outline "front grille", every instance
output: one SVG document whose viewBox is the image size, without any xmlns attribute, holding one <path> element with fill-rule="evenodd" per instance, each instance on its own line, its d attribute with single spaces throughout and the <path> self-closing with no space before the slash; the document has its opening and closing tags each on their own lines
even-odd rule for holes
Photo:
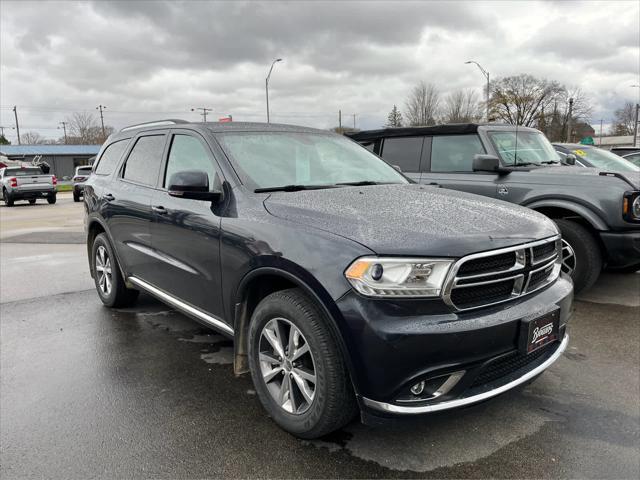
<svg viewBox="0 0 640 480">
<path fill-rule="evenodd" d="M 538 262 L 548 258 L 555 252 L 556 246 L 555 242 L 552 242 L 540 245 L 539 245 L 532 248 L 533 258 L 534 262 Z"/>
<path fill-rule="evenodd" d="M 471 260 L 463 264 L 458 271 L 458 276 L 463 276 L 472 275 L 494 271 L 499 271 L 511 268 L 515 264 L 516 258 L 515 252 L 506 252 L 506 253 L 499 255 Z"/>
<path fill-rule="evenodd" d="M 529 354 L 525 354 L 517 351 L 504 356 L 482 368 L 472 384 L 471 388 L 477 387 L 489 383 L 491 383 L 524 368 L 535 361 L 546 355 L 549 357 L 558 346 L 558 342 L 553 342 Z"/>
<path fill-rule="evenodd" d="M 556 236 L 545 240 L 527 243 L 518 246 L 470 255 L 459 260 L 454 266 L 445 284 L 443 299 L 450 306 L 457 310 L 465 310 L 478 308 L 504 302 L 521 296 L 543 287 L 557 278 L 560 267 L 557 261 L 560 249 L 560 237 Z"/>
<path fill-rule="evenodd" d="M 473 308 L 492 303 L 503 301 L 510 298 L 514 288 L 514 279 L 488 284 L 484 284 L 476 286 L 456 289 L 452 292 L 451 299 L 459 309 L 464 309 Z"/>
</svg>

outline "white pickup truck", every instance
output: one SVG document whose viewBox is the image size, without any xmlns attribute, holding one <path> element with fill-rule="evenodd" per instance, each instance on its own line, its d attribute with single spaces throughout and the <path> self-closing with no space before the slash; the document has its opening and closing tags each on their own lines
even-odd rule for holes
<svg viewBox="0 0 640 480">
<path fill-rule="evenodd" d="M 13 206 L 15 201 L 20 200 L 28 200 L 30 204 L 34 204 L 38 198 L 45 198 L 49 204 L 56 204 L 57 178 L 53 175 L 43 174 L 42 168 L 34 166 L 23 166 L 21 167 L 7 167 L 0 169 L 0 184 L 2 195 L 5 205 L 9 207 Z"/>
</svg>

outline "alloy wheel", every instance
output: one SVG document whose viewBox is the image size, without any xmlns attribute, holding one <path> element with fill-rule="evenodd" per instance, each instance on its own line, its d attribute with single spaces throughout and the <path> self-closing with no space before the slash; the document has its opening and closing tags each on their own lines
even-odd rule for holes
<svg viewBox="0 0 640 480">
<path fill-rule="evenodd" d="M 112 270 L 111 263 L 108 252 L 103 245 L 99 245 L 96 251 L 95 260 L 95 267 L 97 278 L 98 286 L 105 297 L 110 295 L 112 287 Z"/>
<path fill-rule="evenodd" d="M 576 266 L 576 259 L 575 252 L 571 245 L 563 239 L 562 242 L 562 264 L 561 268 L 563 272 L 570 276 L 574 273 Z"/>
<path fill-rule="evenodd" d="M 316 372 L 314 359 L 307 341 L 299 329 L 291 322 L 283 318 L 274 318 L 264 325 L 260 336 L 259 347 L 259 361 L 262 378 L 271 396 L 282 409 L 291 414 L 302 414 L 308 410 L 314 401 L 316 390 Z"/>
</svg>

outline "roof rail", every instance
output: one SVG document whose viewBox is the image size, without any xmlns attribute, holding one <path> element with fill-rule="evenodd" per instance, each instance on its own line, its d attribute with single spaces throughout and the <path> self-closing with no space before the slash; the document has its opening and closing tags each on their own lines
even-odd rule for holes
<svg viewBox="0 0 640 480">
<path fill-rule="evenodd" d="M 148 127 L 163 126 L 177 124 L 190 123 L 184 120 L 178 119 L 166 119 L 168 120 L 163 120 L 148 122 L 127 126 L 121 129 L 120 132 L 131 130 L 138 128 Z"/>
</svg>

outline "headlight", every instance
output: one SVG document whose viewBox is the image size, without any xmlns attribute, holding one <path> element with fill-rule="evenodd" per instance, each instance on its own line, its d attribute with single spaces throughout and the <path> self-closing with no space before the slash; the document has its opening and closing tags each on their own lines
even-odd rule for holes
<svg viewBox="0 0 640 480">
<path fill-rule="evenodd" d="M 640 222 L 640 192 L 626 192 L 624 196 L 623 203 L 623 217 L 626 221 L 633 222 Z"/>
<path fill-rule="evenodd" d="M 345 271 L 345 276 L 354 288 L 360 293 L 367 296 L 382 297 L 436 297 L 440 295 L 445 279 L 454 260 L 444 259 L 414 258 L 393 258 L 363 257 L 354 261 Z"/>
</svg>

